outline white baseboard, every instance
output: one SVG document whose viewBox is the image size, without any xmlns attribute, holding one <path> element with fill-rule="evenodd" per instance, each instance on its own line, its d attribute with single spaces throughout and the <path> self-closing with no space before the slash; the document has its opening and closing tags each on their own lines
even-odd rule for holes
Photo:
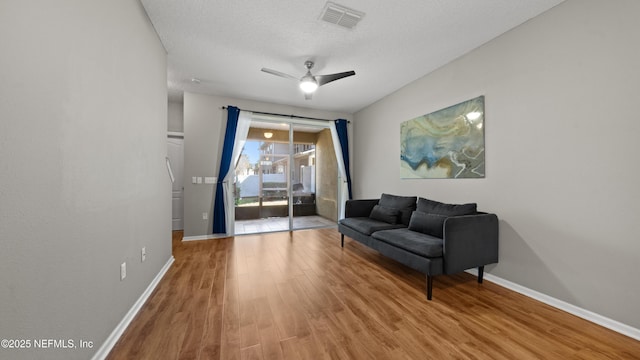
<svg viewBox="0 0 640 360">
<path fill-rule="evenodd" d="M 227 238 L 233 235 L 219 234 L 208 234 L 210 235 L 191 236 L 183 237 L 182 240 L 183 242 L 188 241 L 192 241 L 207 240 L 214 239 Z"/>
<path fill-rule="evenodd" d="M 175 260 L 175 259 L 172 255 L 171 257 L 159 272 L 143 293 L 124 317 L 112 332 L 107 339 L 97 351 L 92 358 L 92 360 L 104 360 L 122 335 L 131 322 L 148 299 L 160 281 L 169 269 Z"/>
<path fill-rule="evenodd" d="M 635 328 L 625 324 L 585 309 L 528 288 L 485 272 L 483 276 L 483 279 L 519 293 L 531 298 L 589 321 L 634 339 L 640 340 L 640 329 Z M 465 271 L 476 276 L 477 276 L 477 269 L 472 269 Z"/>
</svg>

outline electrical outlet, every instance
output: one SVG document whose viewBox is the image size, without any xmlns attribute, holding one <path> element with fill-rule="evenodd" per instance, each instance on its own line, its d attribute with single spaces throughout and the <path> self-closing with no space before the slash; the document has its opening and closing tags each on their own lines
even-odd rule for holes
<svg viewBox="0 0 640 360">
<path fill-rule="evenodd" d="M 142 247 L 141 252 L 141 262 L 144 262 L 146 259 L 146 247 Z"/>
<path fill-rule="evenodd" d="M 126 262 L 123 262 L 120 267 L 120 269 L 121 281 L 125 279 L 126 277 Z"/>
<path fill-rule="evenodd" d="M 208 220 L 208 212 L 203 212 L 202 215 L 202 219 L 204 220 Z"/>
</svg>

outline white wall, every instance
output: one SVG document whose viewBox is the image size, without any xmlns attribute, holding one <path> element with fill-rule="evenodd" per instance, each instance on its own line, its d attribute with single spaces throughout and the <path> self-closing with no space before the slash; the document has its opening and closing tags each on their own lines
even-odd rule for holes
<svg viewBox="0 0 640 360">
<path fill-rule="evenodd" d="M 353 114 L 314 110 L 254 101 L 190 93 L 184 93 L 185 178 L 185 195 L 184 236 L 204 236 L 212 233 L 212 222 L 213 200 L 215 185 L 201 184 L 191 184 L 191 176 L 218 176 L 220 159 L 226 124 L 227 111 L 222 109 L 223 106 L 232 105 L 242 109 L 327 119 L 344 119 L 351 120 Z M 203 211 L 208 214 L 208 219 L 204 220 L 202 216 Z"/>
<path fill-rule="evenodd" d="M 170 132 L 184 132 L 183 106 L 183 102 L 169 101 L 168 104 L 168 119 L 167 130 Z"/>
<path fill-rule="evenodd" d="M 640 275 L 640 237 L 637 224 L 640 217 L 640 169 L 636 164 L 640 126 L 638 114 L 640 74 L 640 48 L 638 44 L 640 1 L 570 0 L 549 11 L 355 114 L 354 137 L 354 186 L 356 198 L 376 197 L 381 193 L 412 194 L 448 202 L 477 202 L 481 210 L 496 213 L 500 219 L 500 263 L 487 269 L 492 274 L 640 329 L 640 287 L 635 285 Z M 486 178 L 479 180 L 400 180 L 399 133 L 402 122 L 479 95 L 486 95 Z M 385 164 L 383 172 L 376 164 Z"/>
<path fill-rule="evenodd" d="M 166 54 L 139 2 L 130 0 L 88 1 L 73 0 L 39 1 L 3 0 L 0 4 L 0 155 L 0 339 L 65 339 L 93 341 L 94 349 L 0 349 L 1 359 L 86 359 L 92 356 L 171 257 L 171 187 L 165 166 L 167 119 Z M 120 282 L 120 263 L 127 261 L 128 277 Z M 141 264 L 140 251 L 145 245 L 148 259 Z"/>
</svg>

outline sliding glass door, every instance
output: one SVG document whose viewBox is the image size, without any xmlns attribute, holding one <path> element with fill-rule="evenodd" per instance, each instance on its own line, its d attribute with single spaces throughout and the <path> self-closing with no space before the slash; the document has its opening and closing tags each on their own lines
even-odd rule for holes
<svg viewBox="0 0 640 360">
<path fill-rule="evenodd" d="M 292 165 L 291 172 L 291 201 L 290 212 L 294 215 L 290 217 L 292 229 L 299 229 L 315 227 L 311 220 L 318 218 L 316 203 L 316 149 L 317 133 L 322 128 L 312 127 L 303 127 L 302 125 L 292 124 L 291 129 L 290 154 L 290 161 Z"/>
<path fill-rule="evenodd" d="M 289 165 L 288 144 L 270 141 L 261 143 L 258 167 L 259 205 L 259 218 L 263 219 L 274 218 L 286 218 L 288 215 L 289 203 L 289 186 L 290 184 L 288 176 L 290 166 Z M 276 230 L 287 230 L 281 223 Z"/>
<path fill-rule="evenodd" d="M 277 121 L 261 119 L 252 121 L 246 143 L 235 170 L 235 203 L 236 235 L 241 234 L 301 229 L 328 226 L 334 226 L 337 219 L 337 166 L 330 132 L 326 125 L 319 125 L 308 123 L 303 124 L 290 121 Z M 318 169 L 319 161 L 323 168 Z"/>
</svg>

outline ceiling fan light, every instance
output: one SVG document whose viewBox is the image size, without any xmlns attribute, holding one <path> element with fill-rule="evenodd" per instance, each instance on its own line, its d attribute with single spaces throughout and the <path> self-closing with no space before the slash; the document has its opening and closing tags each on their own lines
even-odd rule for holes
<svg viewBox="0 0 640 360">
<path fill-rule="evenodd" d="M 301 80 L 299 85 L 301 90 L 305 93 L 308 94 L 312 93 L 316 91 L 318 87 L 318 85 L 314 77 L 308 74 L 304 76 Z"/>
</svg>

